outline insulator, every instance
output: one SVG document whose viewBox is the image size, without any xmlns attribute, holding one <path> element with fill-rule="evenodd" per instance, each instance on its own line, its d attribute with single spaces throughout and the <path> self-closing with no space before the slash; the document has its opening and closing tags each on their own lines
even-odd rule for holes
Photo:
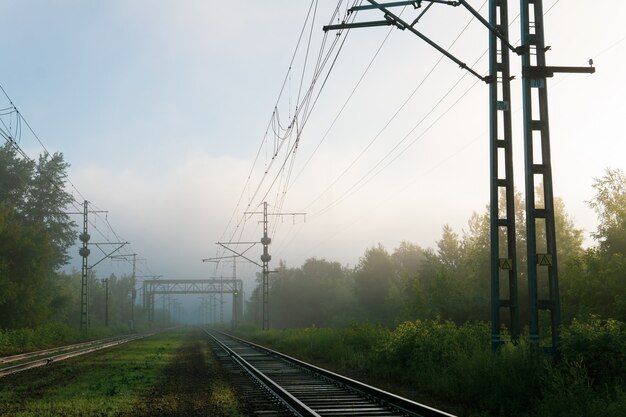
<svg viewBox="0 0 626 417">
<path fill-rule="evenodd" d="M 81 247 L 79 250 L 79 255 L 83 257 L 85 257 L 89 256 L 90 252 L 90 250 L 89 249 L 85 247 Z"/>
<path fill-rule="evenodd" d="M 83 242 L 88 242 L 90 239 L 90 235 L 87 233 L 82 233 L 79 237 L 80 241 Z"/>
<path fill-rule="evenodd" d="M 271 238 L 267 237 L 263 237 L 262 239 L 261 237 L 261 242 L 262 244 L 267 246 L 268 245 L 271 243 Z"/>
<path fill-rule="evenodd" d="M 271 255 L 270 255 L 266 253 L 265 252 L 262 256 L 261 254 L 261 260 L 264 262 L 269 262 L 271 259 Z"/>
</svg>

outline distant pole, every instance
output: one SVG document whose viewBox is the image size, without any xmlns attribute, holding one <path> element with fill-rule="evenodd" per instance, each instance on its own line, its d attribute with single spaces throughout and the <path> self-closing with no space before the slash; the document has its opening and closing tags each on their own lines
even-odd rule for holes
<svg viewBox="0 0 626 417">
<path fill-rule="evenodd" d="M 108 278 L 103 279 L 103 280 L 105 284 L 105 326 L 108 327 L 109 325 L 109 278 Z"/>
<path fill-rule="evenodd" d="M 262 329 L 265 330 L 269 330 L 269 261 L 272 259 L 268 252 L 268 248 L 271 240 L 268 236 L 268 225 L 267 202 L 264 202 L 263 221 L 263 237 L 261 240 L 263 247 L 263 254 L 261 255 L 262 267 L 263 308 L 262 309 L 263 318 Z"/>
<path fill-rule="evenodd" d="M 224 310 L 223 291 L 224 284 L 223 281 L 223 276 L 220 275 L 220 295 L 219 299 L 220 305 L 220 323 L 224 323 Z"/>
<path fill-rule="evenodd" d="M 238 304 L 238 291 L 236 279 L 236 259 L 237 258 L 233 257 L 233 276 L 232 278 L 233 282 L 232 284 L 233 288 L 232 311 L 231 329 L 233 330 L 236 328 L 238 320 L 238 314 L 237 310 Z"/>
<path fill-rule="evenodd" d="M 162 299 L 162 321 L 165 325 L 166 321 L 166 296 L 167 298 L 166 294 L 163 294 Z"/>
<path fill-rule="evenodd" d="M 88 287 L 87 283 L 88 263 L 88 257 L 90 253 L 88 246 L 90 236 L 88 233 L 88 201 L 84 200 L 83 223 L 83 232 L 79 237 L 82 243 L 82 246 L 79 251 L 79 254 L 82 258 L 81 281 L 81 308 L 80 329 L 82 330 L 88 326 Z"/>
<path fill-rule="evenodd" d="M 132 280 L 131 301 L 131 331 L 134 330 L 135 319 L 134 310 L 136 295 L 136 288 L 135 290 L 136 282 L 136 253 L 132 253 L 133 259 L 133 264 L 132 277 L 131 282 Z"/>
<path fill-rule="evenodd" d="M 168 306 L 167 311 L 168 311 L 167 322 L 170 323 L 171 323 L 172 319 L 172 303 L 171 296 L 169 293 L 167 298 L 168 302 Z"/>
</svg>

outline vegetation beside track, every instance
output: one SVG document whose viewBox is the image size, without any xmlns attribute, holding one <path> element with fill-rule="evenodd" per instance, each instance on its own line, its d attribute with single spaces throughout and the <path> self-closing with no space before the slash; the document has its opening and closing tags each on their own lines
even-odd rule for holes
<svg viewBox="0 0 626 417">
<path fill-rule="evenodd" d="M 208 415 L 223 416 L 238 416 L 238 406 L 224 376 L 220 374 L 204 343 L 191 339 L 188 330 L 180 329 L 147 338 L 93 354 L 8 377 L 0 382 L 0 416 L 85 416 L 89 415 L 112 416 L 198 415 L 198 408 L 211 409 Z M 184 374 L 190 373 L 192 365 L 195 373 L 193 381 L 198 388 L 211 395 L 196 408 L 185 408 L 194 388 L 182 383 Z"/>
<path fill-rule="evenodd" d="M 588 321 L 577 321 L 562 330 L 561 361 L 556 362 L 550 357 L 531 351 L 524 341 L 517 346 L 505 345 L 498 355 L 493 355 L 488 344 L 490 329 L 488 323 L 471 323 L 459 326 L 450 321 L 432 320 L 404 322 L 391 331 L 378 325 L 356 324 L 344 329 L 318 328 L 261 331 L 251 327 L 243 327 L 238 331 L 240 336 L 294 356 L 349 375 L 415 400 L 465 416 L 580 416 L 599 415 L 620 417 L 626 414 L 626 324 L 613 320 L 604 321 L 592 316 Z"/>
<path fill-rule="evenodd" d="M 63 323 L 49 323 L 31 328 L 9 329 L 4 330 L 0 329 L 0 357 L 5 356 L 39 350 L 92 340 L 100 339 L 129 333 L 128 327 L 122 325 L 107 327 L 93 327 L 82 330 Z"/>
</svg>

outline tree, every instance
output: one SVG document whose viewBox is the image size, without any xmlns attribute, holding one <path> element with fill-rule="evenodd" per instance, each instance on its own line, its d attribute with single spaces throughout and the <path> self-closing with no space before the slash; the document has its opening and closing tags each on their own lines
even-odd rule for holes
<svg viewBox="0 0 626 417">
<path fill-rule="evenodd" d="M 565 264 L 566 273 L 562 285 L 563 306 L 566 320 L 570 320 L 575 317 L 585 317 L 589 314 L 596 314 L 604 318 L 613 318 L 626 321 L 626 177 L 621 170 L 607 168 L 604 176 L 595 180 L 593 186 L 596 192 L 595 198 L 588 203 L 598 214 L 599 225 L 593 236 L 598 242 L 598 246 L 587 250 L 581 255 Z"/>
<path fill-rule="evenodd" d="M 345 318 L 352 311 L 354 302 L 348 280 L 347 271 L 337 262 L 330 262 L 324 259 L 309 258 L 300 268 L 289 268 L 282 262 L 272 278 L 270 289 L 271 306 L 270 311 L 270 320 L 272 326 L 284 327 L 328 326 L 350 322 Z"/>
<path fill-rule="evenodd" d="M 419 282 L 424 275 L 424 269 L 427 262 L 428 253 L 419 246 L 403 240 L 391 256 L 395 272 L 395 278 L 388 299 L 388 303 L 397 319 L 401 319 L 411 320 L 417 317 L 423 317 L 422 307 L 424 306 L 423 289 Z"/>
<path fill-rule="evenodd" d="M 458 236 L 447 223 L 443 228 L 442 238 L 437 243 L 437 253 L 440 260 L 447 270 L 454 271 L 460 266 L 462 259 L 463 249 L 459 240 Z"/>
<path fill-rule="evenodd" d="M 21 214 L 24 211 L 27 197 L 31 183 L 33 173 L 34 165 L 31 161 L 18 158 L 15 149 L 7 142 L 4 146 L 0 147 L 0 201 L 7 207 L 12 208 Z"/>
<path fill-rule="evenodd" d="M 55 291 L 58 287 L 54 281 L 59 276 L 54 272 L 68 260 L 67 249 L 73 244 L 76 234 L 73 229 L 74 225 L 64 213 L 72 198 L 64 189 L 67 165 L 63 160 L 63 155 L 57 153 L 48 157 L 41 156 L 37 163 L 19 158 L 14 148 L 9 144 L 5 144 L 0 150 L 0 233 L 0 326 L 5 327 L 31 326 L 46 320 L 52 311 L 61 310 L 64 303 L 63 297 L 56 297 Z"/>
<path fill-rule="evenodd" d="M 394 264 L 394 267 L 399 276 L 414 276 L 418 273 L 424 262 L 426 255 L 424 250 L 419 246 L 403 240 L 398 247 L 394 251 L 392 255 L 392 260 Z"/>
<path fill-rule="evenodd" d="M 32 179 L 28 194 L 25 212 L 28 220 L 32 223 L 42 224 L 48 232 L 55 252 L 54 257 L 53 270 L 65 264 L 69 258 L 67 251 L 76 240 L 75 224 L 65 212 L 73 200 L 72 196 L 64 190 L 67 169 L 70 165 L 65 162 L 61 153 L 55 153 L 51 156 L 40 156 L 36 168 L 36 173 Z"/>
<path fill-rule="evenodd" d="M 590 207 L 596 211 L 599 221 L 598 229 L 593 236 L 599 241 L 600 249 L 608 253 L 620 253 L 626 255 L 626 176 L 622 170 L 607 168 L 604 176 L 595 180 L 593 186 L 596 191 L 594 199 L 589 202 Z"/>
<path fill-rule="evenodd" d="M 53 257 L 53 250 L 46 232 L 40 225 L 23 225 L 13 210 L 0 203 L 0 289 L 0 328 L 6 328 L 28 326 L 43 322 L 47 319 L 49 295 L 47 281 L 50 270 L 49 266 Z"/>
<path fill-rule="evenodd" d="M 356 298 L 359 305 L 365 309 L 371 319 L 378 322 L 384 322 L 390 319 L 386 313 L 386 302 L 392 286 L 393 279 L 395 274 L 392 260 L 390 255 L 380 243 L 377 247 L 368 248 L 355 269 L 354 274 L 354 289 Z"/>
</svg>

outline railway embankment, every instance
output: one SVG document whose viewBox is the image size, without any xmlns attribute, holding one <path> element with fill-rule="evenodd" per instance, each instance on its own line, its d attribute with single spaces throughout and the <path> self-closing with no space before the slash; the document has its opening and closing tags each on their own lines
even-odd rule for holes
<svg viewBox="0 0 626 417">
<path fill-rule="evenodd" d="M 202 415 L 225 416 L 241 416 L 240 406 L 232 386 L 206 345 L 206 341 L 191 329 L 183 328 L 161 333 L 115 347 L 33 369 L 0 379 L 0 416 L 189 416 Z"/>
</svg>

